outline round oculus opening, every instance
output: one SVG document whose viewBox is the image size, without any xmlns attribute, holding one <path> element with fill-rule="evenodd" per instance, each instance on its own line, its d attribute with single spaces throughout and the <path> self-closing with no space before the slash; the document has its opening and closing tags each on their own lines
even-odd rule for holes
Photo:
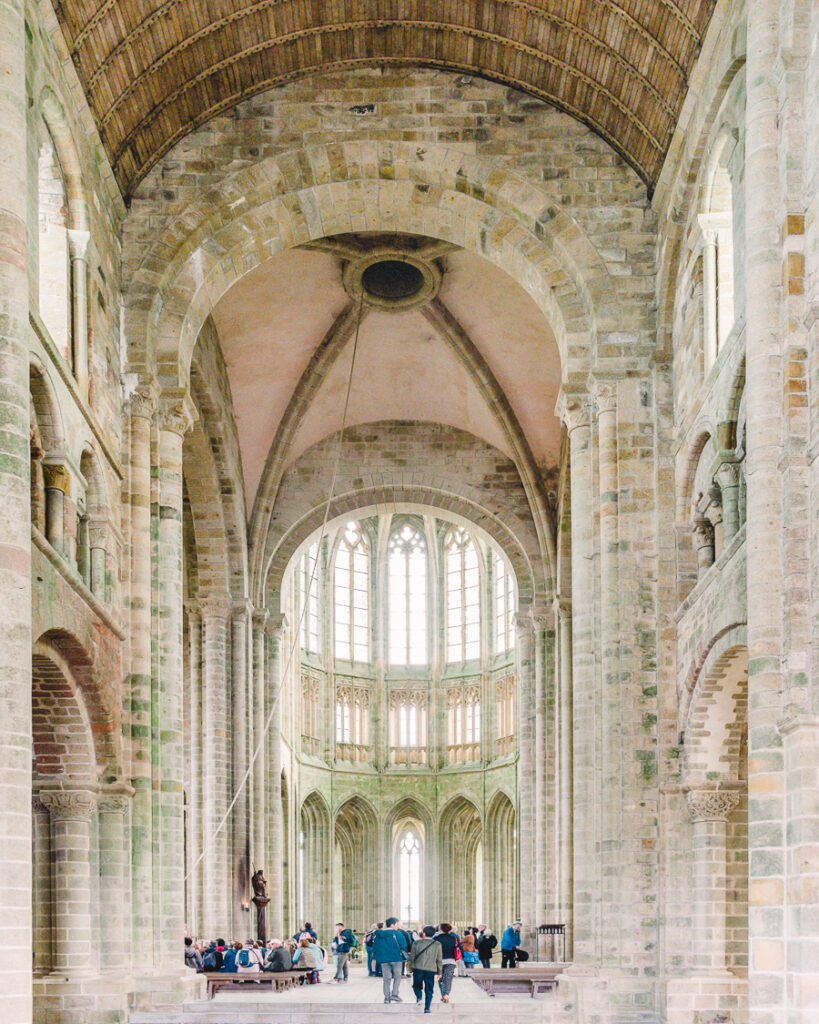
<svg viewBox="0 0 819 1024">
<path fill-rule="evenodd" d="M 394 259 L 384 259 L 369 265 L 363 272 L 361 279 L 364 290 L 373 297 L 385 301 L 399 301 L 411 298 L 420 292 L 425 283 L 425 276 L 418 267 L 406 261 Z"/>
</svg>

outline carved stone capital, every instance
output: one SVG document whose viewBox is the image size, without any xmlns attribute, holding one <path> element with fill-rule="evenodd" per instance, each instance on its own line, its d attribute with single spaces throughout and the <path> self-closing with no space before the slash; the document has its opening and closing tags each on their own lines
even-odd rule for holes
<svg viewBox="0 0 819 1024">
<path fill-rule="evenodd" d="M 98 802 L 98 797 L 96 793 L 89 790 L 74 790 L 40 789 L 39 794 L 40 800 L 48 809 L 53 819 L 68 820 L 91 821 Z"/>
<path fill-rule="evenodd" d="M 700 790 L 689 790 L 686 795 L 689 812 L 692 822 L 708 821 L 726 821 L 739 802 L 739 793 L 731 790 L 698 789 Z"/>
<path fill-rule="evenodd" d="M 232 611 L 234 619 L 238 619 L 242 616 L 250 617 L 253 612 L 253 606 L 249 599 L 244 599 L 234 600 L 232 606 Z"/>
<path fill-rule="evenodd" d="M 616 382 L 605 380 L 594 380 L 591 385 L 590 390 L 596 404 L 598 415 L 606 413 L 611 413 L 616 412 L 617 406 L 617 387 Z"/>
<path fill-rule="evenodd" d="M 103 790 L 100 794 L 98 804 L 101 813 L 109 813 L 124 814 L 126 811 L 134 794 L 134 790 L 129 786 L 123 784 L 119 784 Z"/>
<path fill-rule="evenodd" d="M 91 236 L 89 231 L 80 229 L 69 229 L 67 233 L 68 237 L 69 256 L 72 262 L 76 260 L 86 261 L 88 256 L 88 249 Z"/>
<path fill-rule="evenodd" d="M 127 400 L 128 408 L 131 418 L 152 419 L 157 407 L 159 388 L 154 378 L 141 378 Z"/>
<path fill-rule="evenodd" d="M 741 467 L 740 463 L 732 459 L 726 459 L 717 466 L 714 475 L 721 489 L 739 486 L 741 474 Z"/>
<path fill-rule="evenodd" d="M 556 403 L 555 413 L 565 425 L 569 434 L 579 427 L 590 426 L 590 405 L 588 396 L 568 394 L 561 392 Z"/>
<path fill-rule="evenodd" d="M 161 392 L 159 403 L 159 422 L 161 430 L 176 433 L 181 437 L 190 430 L 197 418 L 197 412 L 193 401 L 188 390 L 174 389 Z"/>
<path fill-rule="evenodd" d="M 232 602 L 229 594 L 213 594 L 202 598 L 199 601 L 203 620 L 214 618 L 218 618 L 227 619 L 231 612 Z"/>
<path fill-rule="evenodd" d="M 254 629 L 261 630 L 265 629 L 270 614 L 267 608 L 255 608 L 252 613 L 252 620 Z"/>
<path fill-rule="evenodd" d="M 64 465 L 60 463 L 43 464 L 44 485 L 46 489 L 52 489 L 61 491 L 65 495 L 70 494 L 71 488 L 71 477 L 69 469 Z"/>
<path fill-rule="evenodd" d="M 275 639 L 281 639 L 287 624 L 286 616 L 282 613 L 270 614 L 265 624 L 265 631 L 267 635 Z"/>
<path fill-rule="evenodd" d="M 713 543 L 714 533 L 713 526 L 709 519 L 702 515 L 697 515 L 692 522 L 692 530 L 697 548 L 704 547 Z"/>
</svg>

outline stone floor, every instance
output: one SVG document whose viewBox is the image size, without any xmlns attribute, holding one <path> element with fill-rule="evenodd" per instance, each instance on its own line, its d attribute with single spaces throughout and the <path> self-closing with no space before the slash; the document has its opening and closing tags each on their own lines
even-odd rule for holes
<svg viewBox="0 0 819 1024">
<path fill-rule="evenodd" d="M 282 994 L 262 993 L 254 996 L 244 992 L 218 994 L 214 999 L 188 1003 L 179 1011 L 160 1013 L 131 1013 L 130 1024 L 396 1024 L 409 1018 L 426 1019 L 421 1007 L 417 1007 L 409 980 L 401 981 L 402 1004 L 384 1004 L 380 979 L 368 977 L 363 966 L 353 965 L 347 984 L 330 984 L 330 972 L 324 972 L 325 981 L 316 986 L 303 986 Z M 522 994 L 491 998 L 469 979 L 455 978 L 449 1005 L 442 1003 L 437 989 L 430 1016 L 441 1023 L 456 1024 L 550 1024 L 554 1019 L 554 1002 L 551 994 L 534 999 Z"/>
</svg>

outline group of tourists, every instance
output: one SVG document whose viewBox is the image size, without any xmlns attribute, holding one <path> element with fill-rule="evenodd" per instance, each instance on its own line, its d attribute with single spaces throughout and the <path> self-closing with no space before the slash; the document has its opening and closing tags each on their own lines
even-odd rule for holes
<svg viewBox="0 0 819 1024">
<path fill-rule="evenodd" d="M 484 968 L 491 968 L 491 959 L 498 944 L 497 938 L 486 925 L 465 928 L 460 936 L 449 923 L 425 926 L 420 932 L 402 928 L 397 918 L 390 917 L 372 927 L 365 937 L 370 975 L 381 975 L 385 1003 L 404 1002 L 399 993 L 400 981 L 406 970 L 411 972 L 413 990 L 417 1005 L 424 1002 L 424 1012 L 430 1014 L 436 979 L 439 984 L 442 1002 L 449 1004 L 453 978 L 457 968 L 464 977 L 468 969 L 480 965 Z M 504 930 L 501 943 L 502 967 L 515 967 L 518 958 L 529 957 L 520 948 L 520 921 L 516 921 Z"/>
<path fill-rule="evenodd" d="M 424 1004 L 424 1012 L 429 1014 L 437 979 L 442 1002 L 449 1004 L 453 978 L 457 968 L 461 977 L 478 964 L 489 969 L 499 940 L 486 925 L 464 928 L 460 935 L 449 923 L 426 926 L 419 931 L 403 928 L 395 916 L 371 926 L 365 937 L 369 975 L 382 977 L 384 1003 L 404 1002 L 399 991 L 401 978 L 411 974 L 416 1005 Z M 303 972 L 302 983 L 317 984 L 329 961 L 328 952 L 321 945 L 311 924 L 307 922 L 288 940 L 272 939 L 267 943 L 251 941 L 226 943 L 224 939 L 217 939 L 205 945 L 197 945 L 192 938 L 185 938 L 185 964 L 196 971 L 245 974 L 295 970 Z M 338 922 L 329 948 L 335 964 L 334 983 L 343 984 L 349 980 L 348 958 L 360 944 L 353 931 Z M 514 968 L 519 960 L 529 959 L 520 946 L 521 921 L 517 920 L 504 930 L 500 944 L 502 968 Z"/>
<path fill-rule="evenodd" d="M 191 937 L 185 938 L 185 964 L 198 972 L 250 974 L 263 972 L 304 971 L 302 983 L 319 983 L 321 971 L 325 970 L 328 962 L 327 951 L 319 944 L 317 934 L 310 923 L 307 923 L 288 940 L 274 938 L 266 943 L 250 940 L 227 943 L 223 938 L 218 938 L 205 945 L 197 945 Z M 339 922 L 330 948 L 336 964 L 335 982 L 347 981 L 348 976 L 347 960 L 350 953 L 359 943 L 352 931 Z"/>
</svg>

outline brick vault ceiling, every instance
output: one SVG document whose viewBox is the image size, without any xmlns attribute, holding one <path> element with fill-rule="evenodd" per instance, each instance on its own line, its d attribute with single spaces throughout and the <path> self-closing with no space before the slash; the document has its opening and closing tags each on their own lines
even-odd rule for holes
<svg viewBox="0 0 819 1024">
<path fill-rule="evenodd" d="M 547 101 L 586 123 L 621 153 L 651 188 L 657 180 L 715 0 L 52 0 L 123 194 L 130 195 L 155 161 L 188 132 L 250 95 L 316 71 L 388 64 L 407 64 L 441 68 L 488 77 Z"/>
</svg>

